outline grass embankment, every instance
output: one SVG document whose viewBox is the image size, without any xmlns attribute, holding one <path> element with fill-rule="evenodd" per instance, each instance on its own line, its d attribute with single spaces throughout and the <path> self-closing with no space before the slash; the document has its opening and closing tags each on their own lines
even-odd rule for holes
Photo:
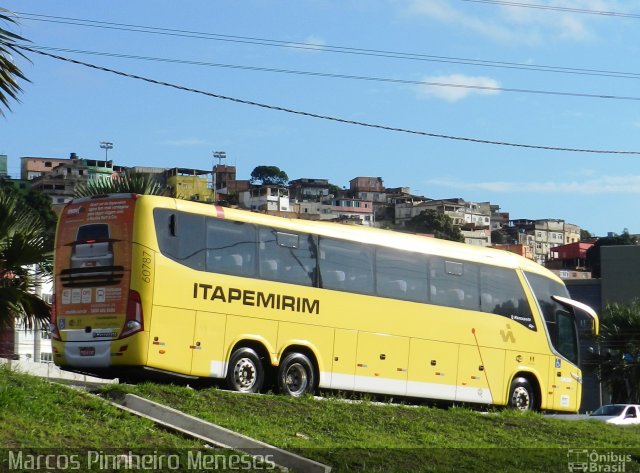
<svg viewBox="0 0 640 473">
<path fill-rule="evenodd" d="M 129 391 L 250 436 L 328 464 L 337 472 L 356 471 L 404 472 L 425 471 L 506 472 L 510 471 L 567 472 L 567 449 L 594 449 L 601 455 L 624 447 L 625 453 L 640 453 L 640 427 L 616 427 L 590 421 L 561 421 L 538 415 L 502 411 L 487 414 L 459 408 L 443 409 L 422 406 L 382 405 L 368 402 L 346 403 L 340 399 L 316 400 L 312 398 L 295 399 L 272 395 L 257 396 L 236 394 L 216 389 L 195 390 L 171 385 L 144 384 L 136 386 L 116 385 L 102 388 L 101 395 L 115 397 Z M 126 413 L 88 394 L 0 368 L 0 447 L 7 449 L 38 448 L 64 449 L 73 448 L 96 449 L 143 449 L 164 451 L 175 449 L 200 449 L 203 444 L 159 428 L 151 422 Z M 639 465 L 635 459 L 626 463 L 626 471 L 636 471 Z"/>
<path fill-rule="evenodd" d="M 92 470 L 104 472 L 127 470 L 127 461 L 123 457 L 131 451 L 140 456 L 145 455 L 150 468 L 132 468 L 128 471 L 168 471 L 168 455 L 179 458 L 172 463 L 189 466 L 189 454 L 220 455 L 220 465 L 225 462 L 233 452 L 210 449 L 201 441 L 185 437 L 159 427 L 153 422 L 125 412 L 95 396 L 83 391 L 48 382 L 39 378 L 14 372 L 5 366 L 0 366 L 0 472 L 11 471 L 85 471 Z M 194 467 L 192 471 L 206 471 Z M 143 464 L 134 462 L 130 465 L 137 466 Z"/>
<path fill-rule="evenodd" d="M 553 419 L 534 413 L 522 413 L 506 410 L 484 413 L 462 408 L 445 409 L 421 406 L 385 405 L 369 402 L 347 403 L 337 398 L 318 400 L 311 398 L 295 399 L 274 395 L 245 395 L 214 389 L 195 390 L 172 385 L 142 384 L 135 386 L 111 386 L 104 391 L 114 396 L 127 391 L 162 403 L 225 427 L 333 466 L 338 471 L 396 471 L 400 472 L 431 471 L 541 471 L 568 471 L 567 456 L 569 449 L 589 449 L 604 453 L 620 449 L 640 451 L 640 426 L 622 427 L 607 425 L 594 421 L 572 421 Z M 627 471 L 640 465 L 636 461 L 626 466 Z"/>
</svg>

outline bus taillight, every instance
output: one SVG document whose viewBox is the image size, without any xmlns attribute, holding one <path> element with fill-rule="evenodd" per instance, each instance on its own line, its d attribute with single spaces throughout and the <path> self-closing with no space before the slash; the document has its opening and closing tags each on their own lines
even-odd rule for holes
<svg viewBox="0 0 640 473">
<path fill-rule="evenodd" d="M 56 296 L 53 293 L 52 297 L 50 317 L 50 321 L 49 330 L 52 339 L 57 340 L 61 340 L 61 338 L 57 324 Z"/>
<path fill-rule="evenodd" d="M 143 330 L 143 315 L 141 299 L 139 293 L 133 290 L 130 290 L 125 323 L 119 338 L 124 338 Z"/>
</svg>

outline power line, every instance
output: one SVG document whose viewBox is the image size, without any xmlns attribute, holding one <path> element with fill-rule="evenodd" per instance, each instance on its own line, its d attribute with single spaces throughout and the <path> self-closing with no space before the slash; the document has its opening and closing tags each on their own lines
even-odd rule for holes
<svg viewBox="0 0 640 473">
<path fill-rule="evenodd" d="M 437 138 L 476 143 L 553 151 L 558 151 L 603 154 L 632 155 L 640 155 L 640 151 L 604 150 L 534 145 L 456 136 L 421 131 L 345 119 L 337 117 L 296 110 L 227 96 L 144 77 L 64 57 L 41 51 L 22 45 L 16 45 L 20 49 L 56 59 L 115 74 L 120 76 L 139 80 L 180 90 L 199 94 L 236 103 L 255 106 L 266 109 L 335 122 L 383 130 Z"/>
<path fill-rule="evenodd" d="M 52 51 L 120 58 L 158 62 L 182 64 L 264 72 L 279 73 L 327 78 L 383 82 L 410 85 L 420 85 L 438 87 L 446 87 L 501 92 L 507 92 L 588 98 L 640 101 L 640 97 L 634 96 L 622 96 L 607 94 L 593 94 L 574 92 L 567 92 L 518 88 L 512 88 L 454 83 L 387 78 L 308 71 L 240 65 L 204 62 L 178 59 L 164 58 L 105 52 L 92 51 L 31 45 L 30 47 L 43 51 Z"/>
<path fill-rule="evenodd" d="M 19 12 L 20 17 L 27 20 L 122 31 L 220 41 L 265 46 L 290 48 L 335 53 L 397 59 L 498 68 L 567 74 L 639 79 L 640 73 L 606 70 L 544 65 L 536 65 L 503 61 L 484 60 L 456 57 L 352 47 L 299 42 L 293 42 L 273 39 L 192 31 L 148 26 L 90 20 Z"/>
<path fill-rule="evenodd" d="M 518 7 L 544 10 L 565 12 L 586 14 L 615 17 L 632 18 L 636 19 L 640 18 L 640 15 L 634 14 L 611 11 L 584 9 L 549 5 L 535 4 L 497 0 L 459 0 L 461 1 L 477 3 L 492 4 L 506 6 Z"/>
</svg>

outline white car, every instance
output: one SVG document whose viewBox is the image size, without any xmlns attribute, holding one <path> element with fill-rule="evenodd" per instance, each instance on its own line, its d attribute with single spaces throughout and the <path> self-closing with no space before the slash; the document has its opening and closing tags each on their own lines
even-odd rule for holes
<svg viewBox="0 0 640 473">
<path fill-rule="evenodd" d="M 604 405 L 592 413 L 589 418 L 596 420 L 600 420 L 608 423 L 620 425 L 630 425 L 635 424 L 640 425 L 640 405 L 630 404 L 611 404 L 609 405 Z"/>
</svg>

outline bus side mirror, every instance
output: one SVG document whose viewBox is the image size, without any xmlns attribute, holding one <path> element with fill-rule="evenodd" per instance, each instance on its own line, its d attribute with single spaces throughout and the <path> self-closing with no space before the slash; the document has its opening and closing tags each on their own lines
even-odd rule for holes
<svg viewBox="0 0 640 473">
<path fill-rule="evenodd" d="M 599 318 L 595 311 L 592 308 L 585 304 L 565 297 L 553 295 L 551 298 L 569 310 L 573 310 L 574 314 L 580 313 L 592 321 L 592 328 L 591 333 L 595 336 L 599 336 L 599 330 L 600 326 L 599 322 Z"/>
</svg>

